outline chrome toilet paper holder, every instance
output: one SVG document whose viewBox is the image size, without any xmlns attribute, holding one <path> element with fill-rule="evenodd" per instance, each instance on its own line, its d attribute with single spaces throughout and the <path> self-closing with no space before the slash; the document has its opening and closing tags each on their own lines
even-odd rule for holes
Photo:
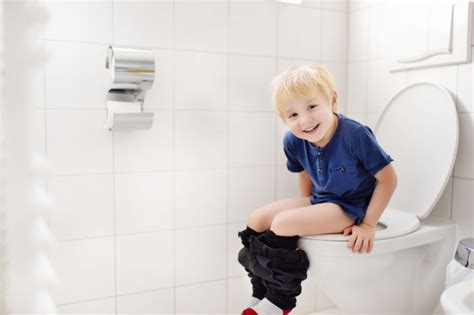
<svg viewBox="0 0 474 315">
<path fill-rule="evenodd" d="M 105 67 L 110 70 L 111 76 L 111 85 L 106 98 L 106 118 L 104 128 L 108 130 L 130 130 L 151 129 L 153 122 L 153 112 L 144 112 L 144 101 L 146 92 L 150 90 L 153 85 L 155 76 L 155 62 L 152 50 L 123 48 L 108 46 L 106 54 L 107 54 Z"/>
</svg>

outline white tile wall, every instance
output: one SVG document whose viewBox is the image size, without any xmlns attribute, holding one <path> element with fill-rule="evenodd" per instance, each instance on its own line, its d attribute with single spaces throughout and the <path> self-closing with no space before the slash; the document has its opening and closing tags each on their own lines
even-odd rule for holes
<svg viewBox="0 0 474 315">
<path fill-rule="evenodd" d="M 116 293 L 115 282 L 115 264 L 114 237 L 98 238 L 59 242 L 52 257 L 52 261 L 60 281 L 60 285 L 54 288 L 55 303 L 60 304 L 84 301 L 101 298 L 113 297 Z"/>
<path fill-rule="evenodd" d="M 281 4 L 279 8 L 278 41 L 278 56 L 289 58 L 321 59 L 321 29 L 322 21 L 321 10 L 297 6 L 285 5 Z"/>
<path fill-rule="evenodd" d="M 117 314 L 121 315 L 140 314 L 171 314 L 174 310 L 174 289 L 164 289 L 155 291 L 117 296 Z"/>
<path fill-rule="evenodd" d="M 227 1 L 176 1 L 174 14 L 175 38 L 175 49 L 187 49 L 218 52 L 228 52 L 228 20 L 229 14 Z"/>
<path fill-rule="evenodd" d="M 226 311 L 226 281 L 215 281 L 217 282 L 212 282 L 182 287 L 178 287 L 176 290 L 176 313 L 179 314 L 206 313 L 204 314 L 224 314 Z M 209 301 L 209 303 L 203 303 L 203 301 Z M 209 298 L 209 297 L 212 297 L 212 303 Z"/>
<path fill-rule="evenodd" d="M 113 44 L 129 46 L 132 45 L 150 47 L 169 48 L 173 48 L 173 1 L 159 0 L 161 1 L 145 1 L 115 0 L 113 3 Z"/>
<path fill-rule="evenodd" d="M 270 96 L 270 81 L 274 75 L 292 65 L 322 63 L 333 73 L 338 89 L 340 110 L 345 107 L 347 96 L 348 1 L 305 1 L 301 6 L 265 1 L 114 0 L 94 1 L 67 1 L 43 0 L 44 23 L 35 29 L 40 35 L 37 47 L 45 54 L 32 73 L 33 83 L 28 101 L 35 107 L 34 132 L 35 151 L 46 153 L 54 168 L 55 176 L 48 183 L 48 190 L 56 203 L 48 217 L 50 226 L 59 243 L 54 261 L 62 282 L 54 293 L 61 313 L 191 313 L 199 307 L 202 312 L 240 312 L 250 296 L 250 283 L 235 258 L 241 245 L 236 233 L 244 228 L 250 211 L 275 200 L 297 194 L 294 175 L 286 171 L 281 141 L 285 128 L 275 115 Z M 110 85 L 110 75 L 104 65 L 107 45 L 152 48 L 156 59 L 157 71 L 153 87 L 146 95 L 144 108 L 155 115 L 153 129 L 145 131 L 110 132 L 103 129 L 105 114 L 105 95 Z M 210 294 L 216 302 L 203 307 L 202 301 Z M 16 13 L 13 4 L 8 13 Z"/>
<path fill-rule="evenodd" d="M 112 24 L 113 16 L 112 12 L 113 0 L 89 1 L 68 1 L 44 0 L 44 7 L 46 18 L 45 35 L 45 39 L 101 43 L 107 43 L 111 41 L 112 37 Z"/>
<path fill-rule="evenodd" d="M 123 294 L 147 291 L 165 288 L 169 288 L 173 286 L 174 275 L 173 234 L 171 230 L 158 232 L 134 234 L 132 235 L 122 235 L 116 237 L 116 278 L 117 294 Z"/>
<path fill-rule="evenodd" d="M 274 31 L 278 26 L 277 21 L 278 7 L 276 3 L 272 1 L 231 1 L 230 4 L 229 47 L 231 53 L 236 53 L 258 55 L 273 56 L 277 56 L 277 37 L 278 33 Z"/>
<path fill-rule="evenodd" d="M 273 108 L 271 100 L 271 91 L 270 84 L 266 79 L 277 74 L 276 68 L 277 64 L 275 58 L 259 57 L 235 55 L 229 56 L 229 109 L 232 111 L 271 111 Z M 241 92 L 246 90 L 246 94 Z"/>
<path fill-rule="evenodd" d="M 166 172 L 128 173 L 115 174 L 115 212 L 116 234 L 138 233 L 146 231 L 153 231 L 173 228 L 173 175 L 171 171 Z"/>
</svg>

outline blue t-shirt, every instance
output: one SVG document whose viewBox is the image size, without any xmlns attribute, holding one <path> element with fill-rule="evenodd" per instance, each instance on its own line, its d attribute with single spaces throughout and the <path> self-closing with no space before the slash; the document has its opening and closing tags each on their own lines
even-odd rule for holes
<svg viewBox="0 0 474 315">
<path fill-rule="evenodd" d="M 313 146 L 309 141 L 301 139 L 288 132 L 284 135 L 284 151 L 287 158 L 287 168 L 292 172 L 306 171 L 312 181 L 313 186 L 310 200 L 311 204 L 330 202 L 337 204 L 360 225 L 364 216 L 376 185 L 376 179 L 374 175 L 393 160 L 380 146 L 370 128 L 341 114 L 335 113 L 339 120 L 335 133 L 328 143 L 323 147 Z"/>
</svg>

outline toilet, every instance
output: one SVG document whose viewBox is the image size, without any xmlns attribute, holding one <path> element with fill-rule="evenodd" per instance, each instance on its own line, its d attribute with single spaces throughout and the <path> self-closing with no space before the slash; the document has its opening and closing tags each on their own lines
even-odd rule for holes
<svg viewBox="0 0 474 315">
<path fill-rule="evenodd" d="M 384 149 L 394 160 L 392 164 L 397 172 L 398 186 L 378 223 L 372 253 L 357 254 L 347 248 L 348 235 L 334 234 L 301 237 L 298 246 L 307 253 L 310 263 L 307 279 L 302 283 L 303 287 L 295 312 L 299 314 L 326 314 L 318 311 L 330 309 L 335 311 L 327 314 L 364 314 L 431 315 L 437 305 L 444 286 L 445 269 L 454 252 L 456 240 L 457 226 L 450 221 L 428 216 L 442 195 L 452 173 L 458 146 L 458 121 L 455 103 L 451 95 L 444 87 L 431 83 L 423 82 L 408 86 L 395 95 L 385 108 L 374 131 L 378 141 Z"/>
</svg>

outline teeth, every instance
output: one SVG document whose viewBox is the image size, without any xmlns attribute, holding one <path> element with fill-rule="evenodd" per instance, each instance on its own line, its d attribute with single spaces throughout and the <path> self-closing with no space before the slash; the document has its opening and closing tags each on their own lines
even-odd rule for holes
<svg viewBox="0 0 474 315">
<path fill-rule="evenodd" d="M 305 132 L 309 132 L 315 129 L 319 124 L 317 125 L 312 128 L 304 130 Z"/>
</svg>

